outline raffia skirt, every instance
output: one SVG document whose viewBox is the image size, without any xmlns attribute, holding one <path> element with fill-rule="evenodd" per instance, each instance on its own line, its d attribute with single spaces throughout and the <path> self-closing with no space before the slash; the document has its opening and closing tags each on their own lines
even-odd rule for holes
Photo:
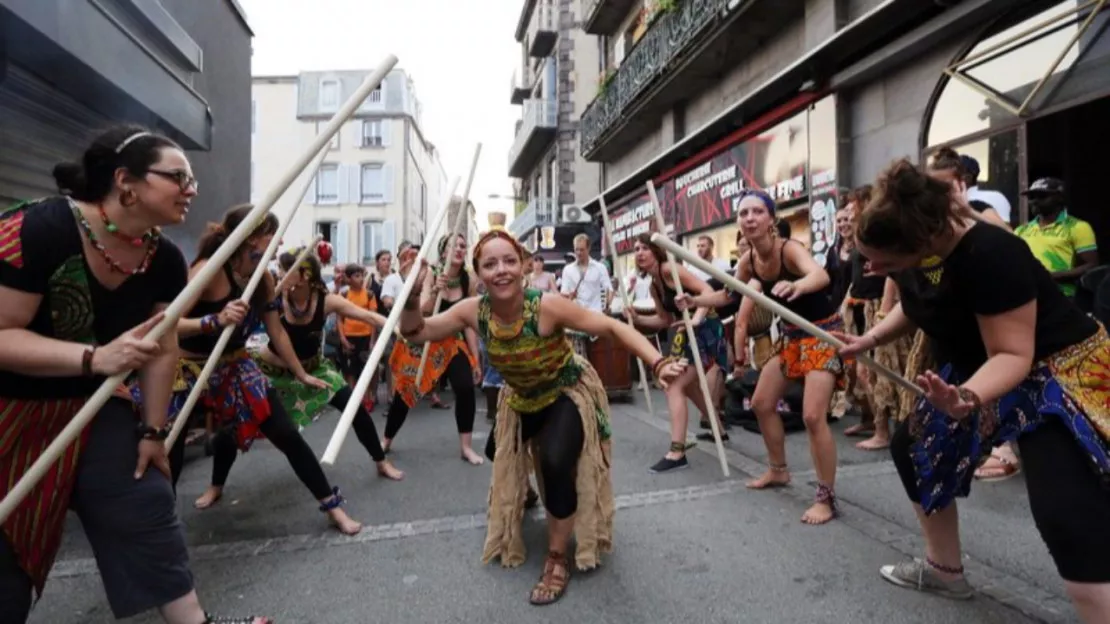
<svg viewBox="0 0 1110 624">
<path fill-rule="evenodd" d="M 574 403 L 582 419 L 584 442 L 576 472 L 576 488 L 578 500 L 574 532 L 576 547 L 574 558 L 577 569 L 583 572 L 600 566 L 601 555 L 612 551 L 612 534 L 615 506 L 610 469 L 611 463 L 611 439 L 606 439 L 603 428 L 608 419 L 609 406 L 606 391 L 599 376 L 586 359 L 576 355 L 576 360 L 583 370 L 579 382 L 562 390 Z M 499 557 L 503 567 L 518 567 L 525 561 L 526 555 L 522 527 L 530 473 L 536 473 L 540 493 L 545 492 L 534 442 L 522 443 L 520 413 L 508 407 L 515 391 L 507 382 L 502 388 L 502 397 L 498 404 L 495 451 L 489 497 L 487 534 L 481 562 L 488 563 Z"/>
</svg>

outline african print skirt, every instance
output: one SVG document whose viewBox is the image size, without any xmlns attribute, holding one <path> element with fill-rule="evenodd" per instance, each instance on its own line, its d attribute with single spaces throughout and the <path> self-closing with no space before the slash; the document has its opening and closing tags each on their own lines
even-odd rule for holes
<svg viewBox="0 0 1110 624">
<path fill-rule="evenodd" d="M 866 385 L 857 381 L 852 386 L 852 395 L 859 405 L 864 402 L 870 407 L 872 414 L 880 418 L 897 418 L 901 405 L 902 394 L 901 387 L 885 377 L 877 374 L 869 366 L 856 367 L 856 372 L 866 376 Z M 850 334 L 862 336 L 872 329 L 878 321 L 879 300 L 857 300 L 849 299 L 845 302 L 844 311 L 845 326 Z M 904 372 L 913 341 L 913 336 L 904 336 L 892 342 L 876 348 L 870 355 L 879 363 L 894 371 Z"/>
<path fill-rule="evenodd" d="M 842 358 L 839 354 L 837 348 L 811 335 L 794 325 L 783 322 L 781 334 L 775 347 L 775 353 L 780 359 L 780 365 L 783 375 L 789 380 L 801 380 L 812 371 L 824 371 L 832 373 L 837 379 L 837 389 L 844 390 L 847 386 L 846 368 L 853 362 L 851 358 Z M 826 331 L 843 331 L 844 327 L 843 319 L 838 313 L 813 324 Z"/>
<path fill-rule="evenodd" d="M 715 316 L 708 316 L 701 324 L 694 327 L 695 336 L 703 367 L 708 370 L 714 363 L 723 371 L 728 370 L 728 352 L 724 334 L 724 327 L 720 319 Z M 693 363 L 693 357 L 688 340 L 687 332 L 684 327 L 676 327 L 671 341 L 670 356 L 675 357 L 680 357 L 688 362 Z"/>
<path fill-rule="evenodd" d="M 40 596 L 62 541 L 65 520 L 76 479 L 78 460 L 88 438 L 87 427 L 77 443 L 67 446 L 60 459 L 49 467 L 45 475 L 3 524 L 3 531 L 13 548 L 20 566 L 32 580 L 36 593 Z M 0 398 L 0 498 L 6 497 L 8 493 L 82 407 L 87 399 L 83 398 L 36 400 Z"/>
<path fill-rule="evenodd" d="M 558 390 L 573 401 L 582 420 L 584 439 L 574 475 L 578 504 L 574 522 L 575 564 L 578 570 L 585 571 L 599 567 L 602 554 L 611 552 L 613 547 L 612 535 L 615 506 L 611 474 L 611 443 L 608 417 L 609 405 L 605 388 L 595 369 L 583 357 L 575 356 L 582 369 L 578 382 Z M 524 506 L 529 484 L 529 475 L 535 473 L 541 494 L 545 491 L 534 438 L 525 444 L 520 439 L 520 419 L 527 416 L 511 408 L 509 400 L 516 391 L 507 383 L 502 390 L 506 397 L 498 403 L 495 449 L 490 487 L 487 532 L 482 557 L 483 564 L 499 559 L 503 567 L 519 567 L 525 560 L 526 552 L 523 535 Z"/>
<path fill-rule="evenodd" d="M 967 497 L 974 471 L 989 455 L 991 448 L 1016 439 L 1021 435 L 1032 431 L 1050 419 L 1057 419 L 1065 425 L 1089 460 L 1092 468 L 1106 484 L 1110 484 L 1110 337 L 1101 326 L 1097 333 L 1084 341 L 1035 364 L 1030 375 L 1013 390 L 967 418 L 956 420 L 937 410 L 923 398 L 919 400 L 909 425 L 912 438 L 911 452 L 921 504 L 926 514 L 943 509 L 957 497 Z M 959 385 L 962 381 L 947 364 L 938 374 L 950 383 Z"/>
<path fill-rule="evenodd" d="M 209 378 L 208 382 L 197 403 L 197 407 L 213 417 L 216 429 L 230 427 L 234 429 L 237 445 L 244 452 L 248 451 L 254 440 L 263 437 L 259 427 L 270 417 L 271 409 L 267 395 L 270 385 L 266 377 L 244 348 L 233 352 L 223 354 Z M 178 366 L 169 408 L 168 423 L 172 423 L 183 408 L 203 369 L 205 361 L 182 358 L 178 360 Z M 131 395 L 137 404 L 142 405 L 142 399 L 138 384 L 130 385 Z"/>
<path fill-rule="evenodd" d="M 271 386 L 276 390 L 284 408 L 298 426 L 305 427 L 314 422 L 336 394 L 347 386 L 347 382 L 331 362 L 321 355 L 301 362 L 302 366 L 308 374 L 325 382 L 328 387 L 323 389 L 308 386 L 299 381 L 289 369 L 265 362 L 260 355 L 255 357 L 256 363 L 269 380 Z"/>
<path fill-rule="evenodd" d="M 472 370 L 477 368 L 477 361 L 468 348 L 464 339 L 459 336 L 453 336 L 444 340 L 425 344 L 424 347 L 430 350 L 418 388 L 416 380 L 422 355 L 421 347 L 399 338 L 395 340 L 389 363 L 393 376 L 395 393 L 401 396 L 406 405 L 410 408 L 414 407 L 419 398 L 432 392 L 453 358 L 461 352 L 469 359 Z"/>
</svg>

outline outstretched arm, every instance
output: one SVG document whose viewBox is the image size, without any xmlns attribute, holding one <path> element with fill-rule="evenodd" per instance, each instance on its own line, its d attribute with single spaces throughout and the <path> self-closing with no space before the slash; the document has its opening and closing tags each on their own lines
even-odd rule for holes
<svg viewBox="0 0 1110 624">
<path fill-rule="evenodd" d="M 605 315 L 584 308 L 562 297 L 544 294 L 541 303 L 541 323 L 545 325 L 560 326 L 595 336 L 605 336 L 621 344 L 648 365 L 653 366 L 662 356 L 652 343 L 644 336 L 627 325 Z"/>
<path fill-rule="evenodd" d="M 472 328 L 476 325 L 478 301 L 476 296 L 461 301 L 442 313 L 424 317 L 417 302 L 419 297 L 414 295 L 403 309 L 400 320 L 400 330 L 403 337 L 411 343 L 420 344 L 442 340 L 458 333 L 468 327 Z"/>
<path fill-rule="evenodd" d="M 333 313 L 381 328 L 385 323 L 385 317 L 377 313 L 363 308 L 340 296 L 332 294 L 328 294 L 325 299 L 324 303 L 325 307 L 325 316 Z"/>
</svg>

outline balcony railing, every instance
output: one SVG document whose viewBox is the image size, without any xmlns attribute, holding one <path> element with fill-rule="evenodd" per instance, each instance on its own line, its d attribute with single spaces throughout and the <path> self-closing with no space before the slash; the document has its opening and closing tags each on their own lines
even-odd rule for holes
<svg viewBox="0 0 1110 624">
<path fill-rule="evenodd" d="M 630 52 L 612 77 L 582 114 L 580 121 L 581 154 L 588 155 L 599 145 L 603 136 L 618 123 L 641 94 L 660 77 L 673 70 L 670 64 L 688 50 L 725 10 L 731 0 L 683 0 L 674 10 L 658 17 Z"/>
<path fill-rule="evenodd" d="M 555 203 L 551 198 L 532 198 L 528 203 L 526 208 L 512 220 L 508 228 L 511 233 L 518 238 L 523 236 L 536 227 L 556 224 Z"/>
<path fill-rule="evenodd" d="M 557 104 L 555 100 L 546 98 L 538 99 L 533 98 L 524 101 L 522 121 L 509 154 L 509 168 L 511 177 L 522 177 L 531 170 L 535 163 L 554 139 L 557 127 Z"/>
<path fill-rule="evenodd" d="M 636 5 L 636 0 L 583 0 L 584 15 L 583 30 L 589 34 L 600 35 L 613 35 L 628 15 L 630 10 Z"/>
<path fill-rule="evenodd" d="M 554 49 L 558 36 L 558 28 L 557 21 L 558 11 L 553 0 L 537 0 L 529 24 L 527 40 L 529 44 L 529 56 L 540 58 L 549 56 Z"/>
</svg>

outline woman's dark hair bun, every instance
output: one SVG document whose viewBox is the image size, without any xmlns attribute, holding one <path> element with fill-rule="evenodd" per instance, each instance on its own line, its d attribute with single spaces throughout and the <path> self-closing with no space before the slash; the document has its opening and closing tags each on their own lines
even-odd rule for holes
<svg viewBox="0 0 1110 624">
<path fill-rule="evenodd" d="M 64 162 L 56 165 L 53 169 L 53 175 L 59 192 L 64 195 L 69 196 L 80 196 L 84 194 L 87 183 L 83 166 L 74 162 Z"/>
</svg>

